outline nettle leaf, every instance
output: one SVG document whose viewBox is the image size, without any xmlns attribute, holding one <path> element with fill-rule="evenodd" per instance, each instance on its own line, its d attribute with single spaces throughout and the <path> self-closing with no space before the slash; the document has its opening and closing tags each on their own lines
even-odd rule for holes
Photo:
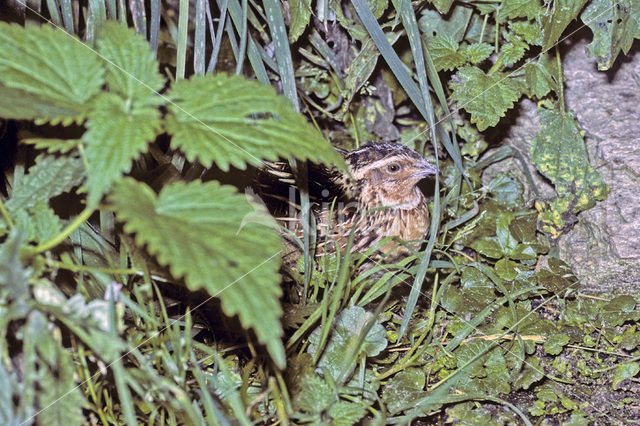
<svg viewBox="0 0 640 426">
<path fill-rule="evenodd" d="M 524 17 L 530 19 L 536 19 L 540 13 L 546 10 L 541 6 L 540 0 L 504 0 L 500 12 L 500 16 L 502 19 L 509 18 L 519 18 Z"/>
<path fill-rule="evenodd" d="M 384 12 L 388 6 L 388 0 L 366 0 L 368 5 L 369 5 L 370 9 L 376 18 L 377 19 L 379 19 L 384 13 Z M 444 0 L 447 1 L 453 1 L 451 0 Z"/>
<path fill-rule="evenodd" d="M 450 84 L 453 91 L 451 98 L 458 102 L 459 106 L 471 114 L 471 122 L 477 124 L 478 130 L 482 131 L 491 126 L 495 126 L 508 109 L 512 108 L 515 102 L 520 96 L 519 92 L 511 81 L 501 73 L 485 74 L 480 68 L 467 66 L 459 69 L 457 74 Z"/>
<path fill-rule="evenodd" d="M 72 121 L 69 117 L 74 117 L 78 115 L 79 111 L 67 106 L 56 105 L 54 101 L 39 96 L 20 89 L 11 88 L 0 83 L 0 117 L 12 119 L 36 120 L 49 121 L 56 123 L 61 120 L 66 124 Z"/>
<path fill-rule="evenodd" d="M 337 401 L 338 397 L 334 389 L 325 380 L 314 373 L 309 373 L 302 377 L 300 385 L 300 392 L 294 397 L 294 403 L 297 408 L 312 414 L 319 413 L 325 410 Z"/>
<path fill-rule="evenodd" d="M 25 297 L 29 295 L 29 285 L 28 281 L 33 272 L 32 268 L 26 268 L 22 263 L 20 259 L 20 250 L 25 244 L 26 240 L 24 231 L 15 226 L 10 232 L 8 237 L 0 246 L 0 297 L 4 304 L 7 296 L 15 300 Z"/>
<path fill-rule="evenodd" d="M 490 56 L 494 49 L 494 47 L 487 43 L 472 43 L 464 48 L 463 52 L 469 62 L 473 64 L 477 64 L 482 62 L 486 60 Z"/>
<path fill-rule="evenodd" d="M 133 29 L 126 27 L 115 21 L 107 21 L 101 29 L 97 43 L 97 49 L 107 63 L 107 71 L 105 78 L 110 90 L 115 92 L 127 99 L 134 99 L 139 101 L 147 97 L 154 98 L 158 96 L 156 92 L 163 88 L 164 79 L 158 71 L 158 64 L 150 47 L 145 38 L 137 34 Z M 160 104 L 160 100 L 150 100 L 152 105 Z"/>
<path fill-rule="evenodd" d="M 289 38 L 291 44 L 295 42 L 305 30 L 309 22 L 312 13 L 311 4 L 311 0 L 292 0 L 288 2 L 290 15 Z"/>
<path fill-rule="evenodd" d="M 64 31 L 47 25 L 22 27 L 1 22 L 0 27 L 0 110 L 5 117 L 68 123 L 82 120 L 88 101 L 97 93 L 104 82 L 103 75 L 102 61 L 89 47 Z M 18 101 L 15 114 L 11 113 L 14 101 Z M 23 101 L 19 100 L 20 95 L 26 96 Z"/>
<path fill-rule="evenodd" d="M 25 231 L 28 240 L 39 242 L 47 241 L 57 235 L 62 229 L 62 223 L 60 219 L 46 203 L 38 203 L 34 208 L 29 210 L 23 209 L 16 211 L 16 226 Z"/>
<path fill-rule="evenodd" d="M 538 203 L 536 208 L 543 213 L 540 218 L 543 223 L 543 230 L 555 238 L 561 233 L 566 224 L 565 214 L 575 213 L 592 207 L 596 201 L 604 199 L 608 192 L 608 188 L 600 175 L 589 163 L 587 151 L 582 136 L 574 118 L 571 114 L 558 111 L 539 108 L 538 113 L 541 120 L 541 130 L 532 141 L 530 151 L 532 161 L 538 170 L 549 179 L 555 186 L 558 198 L 546 204 Z"/>
<path fill-rule="evenodd" d="M 285 361 L 284 349 L 280 340 L 283 332 L 279 321 L 282 311 L 278 300 L 281 293 L 279 272 L 282 249 L 280 238 L 276 231 L 254 220 L 242 221 L 259 210 L 263 212 L 262 223 L 270 216 L 263 207 L 250 203 L 231 186 L 223 186 L 214 181 L 205 183 L 195 182 L 187 184 L 182 182 L 166 185 L 157 196 L 147 185 L 128 178 L 119 181 L 109 199 L 117 212 L 117 218 L 125 223 L 124 231 L 136 234 L 136 241 L 141 246 L 146 244 L 150 253 L 156 255 L 161 265 L 169 265 L 172 275 L 176 278 L 184 277 L 188 287 L 193 290 L 204 289 L 213 296 L 220 298 L 223 310 L 228 315 L 238 315 L 243 326 L 253 328 L 258 338 L 266 346 L 277 366 L 284 367 Z"/>
<path fill-rule="evenodd" d="M 428 48 L 430 54 L 438 71 L 445 70 L 451 70 L 459 67 L 465 63 L 466 59 L 464 54 L 459 52 L 459 44 L 451 37 L 447 35 L 439 35 L 434 37 L 429 41 Z"/>
<path fill-rule="evenodd" d="M 277 95 L 274 88 L 237 76 L 207 74 L 176 82 L 168 94 L 173 102 L 168 108 L 169 112 L 166 118 L 166 130 L 173 135 L 171 146 L 184 152 L 189 161 L 197 160 L 207 167 L 214 163 L 226 172 L 231 165 L 243 169 L 249 164 L 260 166 L 262 159 L 275 160 L 279 157 L 292 157 L 327 163 L 344 164 L 342 159 L 317 129 L 310 125 L 302 115 L 294 112 L 291 103 L 287 98 Z"/>
<path fill-rule="evenodd" d="M 542 28 L 538 22 L 524 21 L 510 21 L 509 24 L 509 29 L 515 34 L 519 36 L 526 42 L 529 44 L 536 45 L 540 46 L 542 44 L 543 36 Z"/>
<path fill-rule="evenodd" d="M 146 151 L 148 143 L 153 140 L 161 130 L 160 112 L 157 108 L 144 102 L 129 101 L 114 93 L 103 93 L 96 100 L 98 107 L 91 111 L 86 126 L 89 130 L 81 137 L 85 145 L 84 156 L 88 164 L 86 186 L 89 192 L 88 201 L 89 206 L 97 203 L 104 194 L 109 191 L 114 181 L 130 170 L 133 160 L 138 157 L 140 153 Z"/>
<path fill-rule="evenodd" d="M 65 154 L 75 149 L 77 149 L 81 142 L 80 140 L 62 139 L 57 139 L 49 138 L 45 139 L 37 138 L 33 138 L 29 139 L 22 139 L 21 142 L 27 144 L 33 145 L 36 149 L 41 150 L 45 150 L 49 153 L 58 153 Z"/>
<path fill-rule="evenodd" d="M 640 38 L 640 5 L 637 1 L 627 0 L 595 0 L 588 5 L 581 14 L 581 20 L 593 31 L 593 41 L 587 46 L 590 56 L 596 59 L 598 65 L 598 69 L 602 71 L 610 69 L 619 53 L 627 54 L 632 45 L 634 38 Z"/>
<path fill-rule="evenodd" d="M 41 203 L 47 203 L 49 199 L 60 194 L 68 191 L 73 187 L 80 184 L 84 176 L 85 168 L 80 158 L 66 157 L 58 157 L 42 154 L 36 160 L 36 164 L 31 167 L 28 172 L 14 187 L 12 197 L 6 203 L 7 208 L 11 213 L 23 209 L 30 209 Z"/>
<path fill-rule="evenodd" d="M 575 19 L 587 0 L 556 0 L 553 4 L 551 11 L 542 15 L 542 26 L 544 33 L 542 47 L 543 51 L 550 49 L 559 39 L 563 32 L 572 20 Z"/>
<path fill-rule="evenodd" d="M 502 45 L 501 50 L 502 63 L 507 67 L 513 65 L 521 59 L 522 59 L 526 51 L 529 47 L 520 37 L 512 35 L 507 36 L 508 43 Z"/>
<path fill-rule="evenodd" d="M 546 54 L 541 54 L 537 61 L 527 62 L 524 66 L 526 85 L 527 83 L 527 92 L 530 97 L 534 96 L 540 98 L 546 96 L 551 90 L 558 91 L 558 85 L 556 77 L 558 74 L 557 64 Z"/>
<path fill-rule="evenodd" d="M 89 130 L 81 137 L 86 146 L 84 152 L 88 167 L 87 187 L 89 194 L 88 201 L 90 205 L 97 203 L 104 194 L 108 191 L 115 180 L 130 170 L 133 160 L 146 150 L 148 145 L 161 131 L 160 113 L 158 107 L 164 100 L 155 92 L 163 87 L 164 80 L 158 72 L 158 66 L 146 40 L 133 31 L 113 22 L 104 25 L 96 46 L 107 62 L 106 80 L 112 92 L 99 95 L 95 101 L 95 107 L 90 113 L 86 126 Z"/>
<path fill-rule="evenodd" d="M 418 22 L 421 33 L 430 36 L 447 35 L 459 42 L 463 40 L 468 27 L 467 23 L 473 12 L 470 8 L 465 7 L 462 5 L 456 5 L 446 17 L 436 11 L 426 8 L 421 11 L 421 17 Z"/>
<path fill-rule="evenodd" d="M 353 402 L 343 401 L 341 400 L 331 406 L 328 412 L 329 417 L 332 419 L 332 425 L 339 426 L 350 426 L 358 423 L 358 421 L 364 417 L 367 412 L 367 410 L 363 404 Z"/>
</svg>

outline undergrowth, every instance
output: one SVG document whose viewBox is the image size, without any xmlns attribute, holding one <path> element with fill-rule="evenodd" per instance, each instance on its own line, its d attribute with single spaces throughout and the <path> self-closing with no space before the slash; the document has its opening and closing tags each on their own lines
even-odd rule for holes
<svg viewBox="0 0 640 426">
<path fill-rule="evenodd" d="M 640 35 L 640 5 L 630 0 L 495 1 L 412 3 L 406 0 L 349 2 L 198 0 L 131 2 L 51 0 L 15 7 L 25 23 L 0 23 L 0 112 L 3 127 L 4 181 L 0 203 L 0 424 L 100 424 L 405 423 L 534 424 L 624 423 L 640 418 L 637 396 L 640 365 L 640 313 L 632 296 L 585 295 L 567 263 L 557 257 L 556 239 L 575 223 L 576 215 L 606 197 L 609 189 L 589 162 L 580 126 L 564 104 L 560 41 L 572 34 L 567 28 L 577 17 L 595 33 L 589 52 L 602 71 Z M 305 233 L 299 283 L 284 283 L 279 270 L 284 249 L 276 222 L 246 188 L 264 160 L 288 159 L 301 176 L 306 161 L 346 167 L 332 145 L 348 149 L 382 139 L 410 145 L 438 164 L 442 174 L 426 192 L 431 198 L 432 224 L 422 250 L 395 264 L 380 263 L 362 273 L 357 268 L 367 254 L 346 254 L 313 259 L 313 231 Z M 524 196 L 525 184 L 538 194 L 521 154 L 509 146 L 491 150 L 485 136 L 523 96 L 538 101 L 541 128 L 527 153 L 538 171 L 554 185 L 558 197 L 529 203 Z M 483 168 L 508 156 L 523 162 L 525 183 L 509 170 L 482 181 Z M 303 212 L 311 200 L 302 193 Z"/>
</svg>

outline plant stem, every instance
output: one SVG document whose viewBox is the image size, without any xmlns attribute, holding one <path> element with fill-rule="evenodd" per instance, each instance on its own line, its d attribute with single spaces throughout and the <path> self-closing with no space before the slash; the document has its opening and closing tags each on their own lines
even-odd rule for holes
<svg viewBox="0 0 640 426">
<path fill-rule="evenodd" d="M 0 211 L 10 227 L 14 227 L 14 223 L 10 216 L 8 211 L 5 206 L 1 198 L 0 200 Z"/>
<path fill-rule="evenodd" d="M 65 240 L 68 236 L 82 225 L 93 213 L 95 209 L 87 207 L 64 229 L 63 228 L 62 232 L 51 239 L 50 240 L 40 244 L 33 249 L 33 253 L 40 253 L 48 250 L 56 246 Z"/>
<path fill-rule="evenodd" d="M 559 49 L 557 44 L 555 48 L 557 68 L 558 74 L 557 79 L 558 77 L 558 93 L 559 101 L 562 113 L 565 113 L 564 91 L 563 86 L 563 75 L 561 59 Z"/>
<path fill-rule="evenodd" d="M 52 260 L 48 260 L 47 263 L 52 266 L 62 269 L 68 270 L 74 272 L 97 272 L 109 274 L 114 275 L 120 274 L 127 275 L 134 275 L 138 274 L 142 276 L 143 272 L 133 269 L 117 269 L 96 267 L 92 267 L 84 265 L 80 265 L 64 263 L 59 261 Z"/>
</svg>

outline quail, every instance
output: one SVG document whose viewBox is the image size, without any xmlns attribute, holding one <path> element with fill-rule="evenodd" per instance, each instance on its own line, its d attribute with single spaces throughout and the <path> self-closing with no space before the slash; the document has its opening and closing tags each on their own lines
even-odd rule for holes
<svg viewBox="0 0 640 426">
<path fill-rule="evenodd" d="M 346 159 L 347 171 L 310 164 L 308 185 L 312 203 L 313 218 L 316 226 L 315 239 L 315 257 L 345 251 L 352 231 L 354 233 L 350 252 L 366 252 L 376 245 L 372 260 L 390 263 L 407 256 L 411 251 L 409 247 L 418 249 L 427 233 L 429 226 L 429 212 L 426 198 L 418 186 L 422 179 L 437 174 L 437 168 L 413 149 L 398 143 L 370 143 L 351 151 L 338 150 Z M 295 180 L 287 163 L 269 163 L 258 177 L 258 192 L 269 206 L 273 206 L 275 201 L 279 201 L 280 208 L 270 207 L 282 225 L 289 229 L 283 235 L 287 249 L 284 259 L 285 268 L 293 268 L 302 254 L 300 240 L 303 233 L 299 203 L 296 197 Z M 283 184 L 288 187 L 283 191 Z M 407 242 L 402 244 L 398 239 Z"/>
</svg>

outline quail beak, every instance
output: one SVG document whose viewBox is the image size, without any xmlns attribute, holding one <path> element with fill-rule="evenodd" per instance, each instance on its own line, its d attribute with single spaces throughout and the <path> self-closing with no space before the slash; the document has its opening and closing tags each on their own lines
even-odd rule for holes
<svg viewBox="0 0 640 426">
<path fill-rule="evenodd" d="M 429 176 L 433 176 L 439 173 L 439 172 L 435 165 L 431 164 L 425 159 L 420 159 L 415 165 L 416 170 L 412 175 L 418 178 L 423 178 Z"/>
</svg>

